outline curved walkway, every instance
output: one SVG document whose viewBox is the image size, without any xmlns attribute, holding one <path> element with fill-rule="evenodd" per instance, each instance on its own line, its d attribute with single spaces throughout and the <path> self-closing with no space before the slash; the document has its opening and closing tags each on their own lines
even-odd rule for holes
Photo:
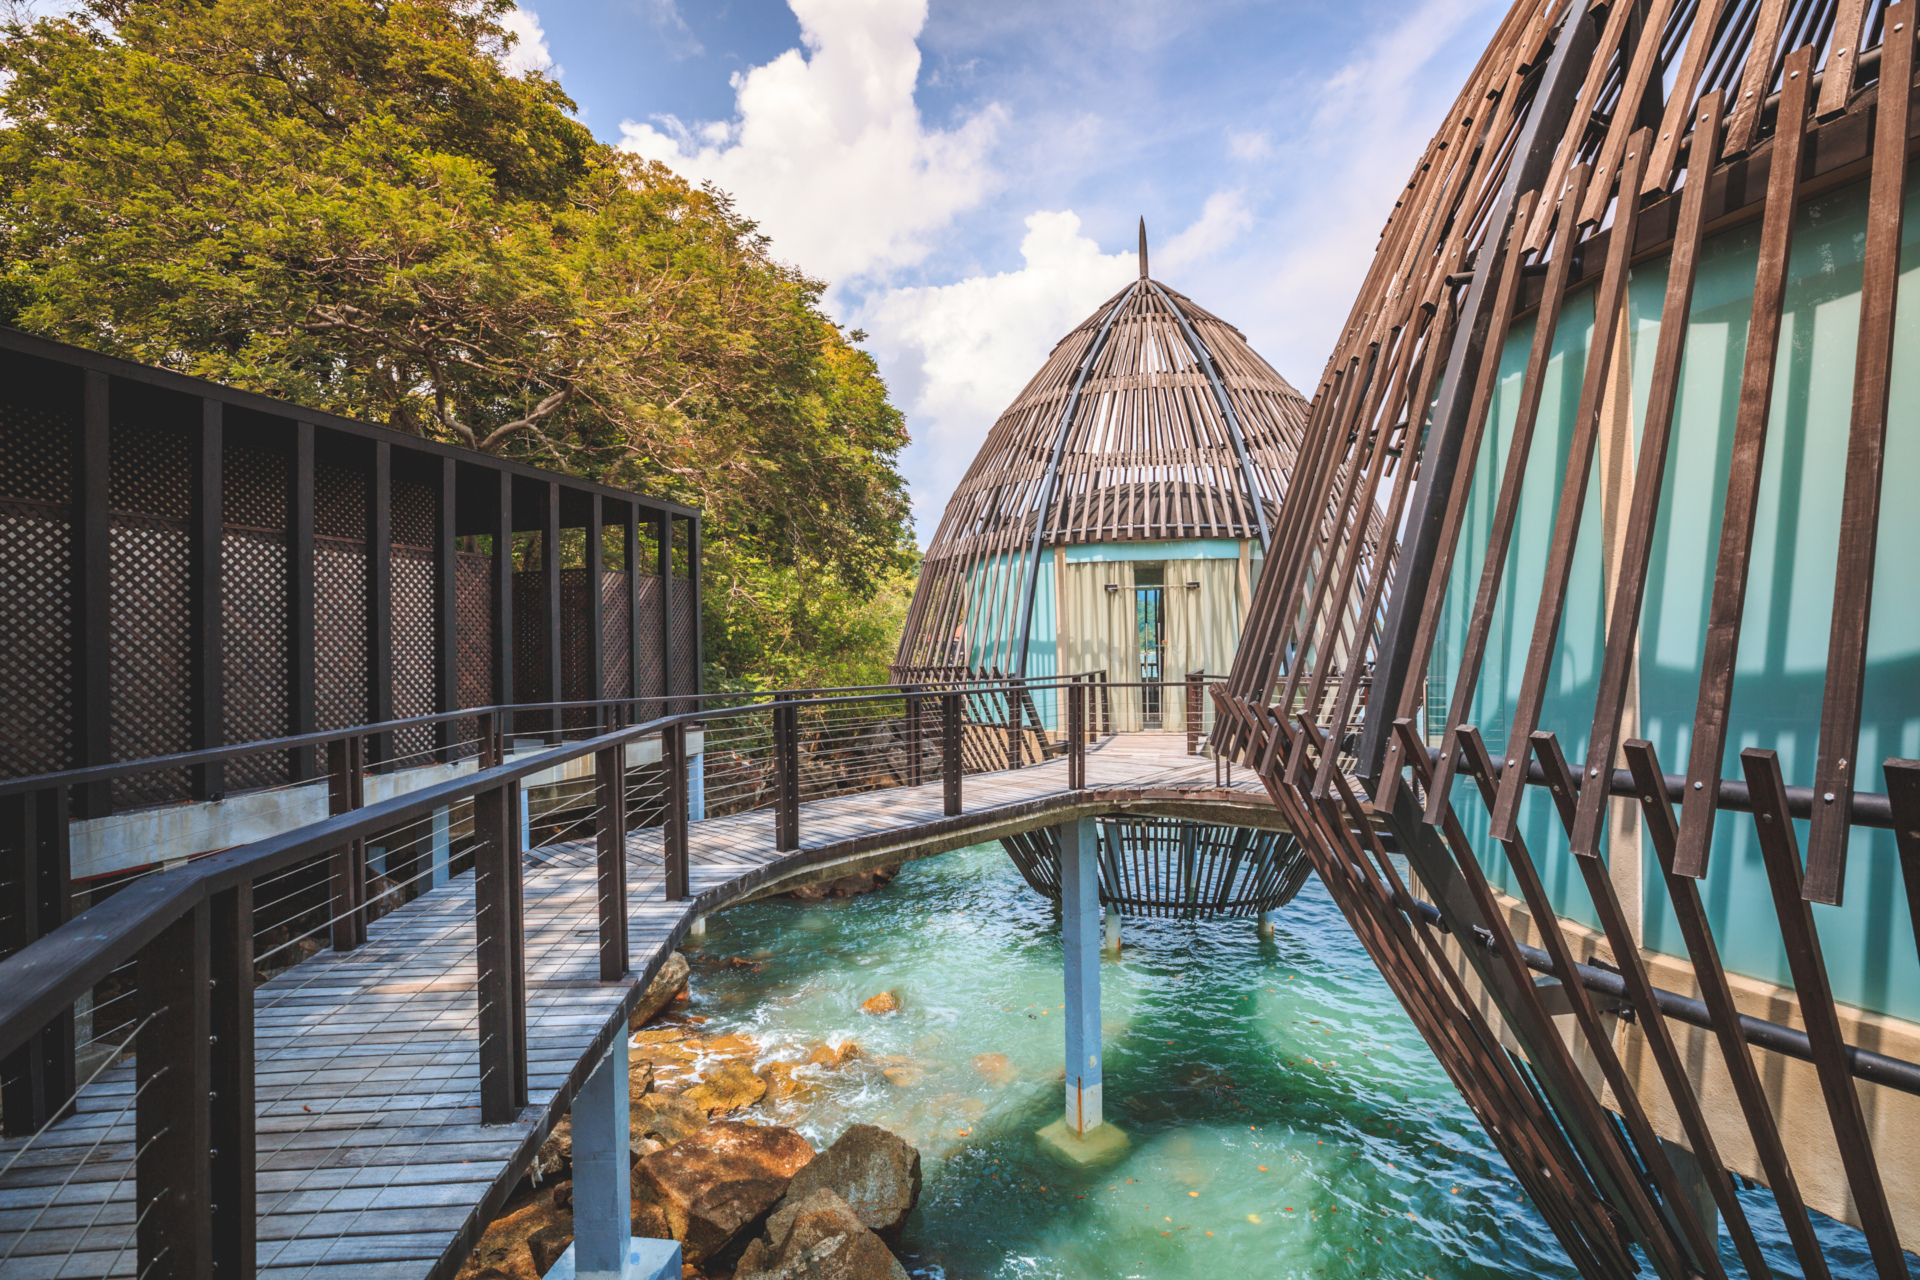
<svg viewBox="0 0 1920 1280">
<path fill-rule="evenodd" d="M 940 852 L 1075 817 L 1127 809 L 1274 828 L 1279 817 L 1256 778 L 1246 772 L 1218 787 L 1212 760 L 1186 755 L 1183 734 L 1131 734 L 1088 746 L 1086 789 L 1068 789 L 1065 759 L 965 779 L 961 815 L 945 817 L 940 784 L 844 796 L 801 805 L 799 850 L 775 853 L 772 812 L 760 811 L 690 824 L 691 902 L 664 901 L 660 829 L 640 830 L 629 839 L 631 976 L 614 984 L 598 981 L 593 840 L 540 848 L 527 856 L 524 884 L 530 1104 L 511 1125 L 480 1125 L 471 872 L 372 923 L 365 946 L 348 953 L 322 952 L 255 989 L 259 1275 L 276 1279 L 414 1280 L 453 1276 L 590 1070 L 624 1026 L 640 992 L 700 913 L 807 879 Z M 39 1277 L 134 1276 L 133 1066 L 124 1061 L 106 1071 L 78 1097 L 78 1112 L 32 1143 L 0 1142 L 0 1276 Z"/>
</svg>

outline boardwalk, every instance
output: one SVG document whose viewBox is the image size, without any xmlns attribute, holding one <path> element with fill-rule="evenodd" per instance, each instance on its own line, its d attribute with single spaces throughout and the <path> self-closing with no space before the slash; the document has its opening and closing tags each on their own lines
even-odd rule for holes
<svg viewBox="0 0 1920 1280">
<path fill-rule="evenodd" d="M 381 1280 L 453 1275 L 604 1045 L 625 1030 L 620 1010 L 632 984 L 648 980 L 697 914 L 739 899 L 797 870 L 863 856 L 906 856 L 973 843 L 1020 825 L 1033 826 L 1064 805 L 1213 803 L 1244 806 L 1250 823 L 1271 821 L 1264 794 L 1245 772 L 1222 792 L 1211 761 L 1185 755 L 1182 735 L 1119 736 L 1087 749 L 1087 790 L 1068 791 L 1065 760 L 966 779 L 962 816 L 945 817 L 940 785 L 866 793 L 802 805 L 800 850 L 775 853 L 772 813 L 761 811 L 697 823 L 690 830 L 692 902 L 663 901 L 659 830 L 639 831 L 629 841 L 632 978 L 618 985 L 597 981 L 594 854 L 591 841 L 545 847 L 528 855 L 525 878 L 530 1104 L 512 1125 L 479 1125 L 471 873 L 372 923 L 367 945 L 348 953 L 324 952 L 256 988 L 259 1262 L 261 1276 Z M 17 1139 L 0 1145 L 0 1275 L 26 1277 L 134 1276 L 133 1067 L 121 1062 L 81 1093 L 78 1112 L 25 1149 Z"/>
</svg>

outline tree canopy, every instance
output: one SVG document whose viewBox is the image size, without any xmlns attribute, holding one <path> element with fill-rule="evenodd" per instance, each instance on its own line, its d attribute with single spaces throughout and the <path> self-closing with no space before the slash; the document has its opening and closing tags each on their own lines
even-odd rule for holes
<svg viewBox="0 0 1920 1280">
<path fill-rule="evenodd" d="M 820 309 L 823 284 L 780 260 L 725 195 L 595 141 L 553 79 L 505 70 L 507 0 L 85 0 L 70 17 L 7 24 L 0 42 L 0 323 L 299 402 L 700 505 L 720 577 L 708 620 L 719 651 L 745 657 L 777 634 L 830 635 L 806 621 L 824 598 L 817 581 L 864 600 L 885 596 L 912 562 L 904 486 L 894 463 L 907 434 L 870 357 Z"/>
</svg>

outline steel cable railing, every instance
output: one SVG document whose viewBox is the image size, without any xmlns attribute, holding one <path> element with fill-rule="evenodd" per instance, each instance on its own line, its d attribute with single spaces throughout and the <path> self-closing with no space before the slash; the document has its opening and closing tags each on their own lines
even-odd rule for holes
<svg viewBox="0 0 1920 1280">
<path fill-rule="evenodd" d="M 239 1185 L 253 1162 L 252 1106 L 190 1107 L 193 1094 L 251 1099 L 253 1018 L 301 991 L 300 962 L 319 951 L 354 952 L 369 942 L 369 926 L 388 910 L 440 890 L 463 895 L 408 940 L 470 957 L 471 1034 L 477 1061 L 466 1078 L 485 1124 L 511 1120 L 527 1102 L 525 878 L 574 873 L 591 858 L 593 892 L 575 900 L 598 917 L 600 979 L 626 974 L 629 879 L 657 857 L 659 892 L 673 902 L 693 898 L 691 823 L 770 811 L 775 850 L 800 848 L 803 805 L 877 790 L 937 786 L 941 813 L 960 813 L 964 777 L 1065 758 L 1068 785 L 1085 786 L 1087 743 L 1114 727 L 1114 700 L 1137 688 L 1086 675 L 1024 682 L 957 675 L 903 686 L 481 708 L 0 783 L 0 831 L 14 857 L 1 913 L 22 943 L 0 963 L 0 1109 L 14 1138 L 0 1148 L 0 1182 L 13 1159 L 38 1160 L 75 1106 L 78 1094 L 129 1072 L 128 1087 L 111 1095 L 101 1151 L 138 1194 L 79 1216 L 30 1211 L 15 1218 L 25 1229 L 1 1246 L 85 1267 L 133 1258 L 139 1270 L 206 1272 L 251 1254 L 253 1226 L 226 1204 L 211 1242 L 192 1225 L 217 1211 L 190 1196 L 155 1197 L 156 1169 L 195 1170 L 194 1187 Z M 54 873 L 72 829 L 65 819 L 71 789 L 152 772 L 218 767 L 267 752 L 307 753 L 308 775 L 214 801 L 177 806 L 173 842 L 121 843 L 166 854 L 73 893 Z M 265 808 L 303 787 L 299 821 L 223 850 L 190 848 L 221 833 L 219 807 L 251 798 Z M 457 719 L 473 727 L 444 746 L 374 758 L 397 731 Z M 275 1021 L 275 1053 L 299 1056 L 301 1036 L 319 1032 L 296 1019 Z M 25 888 L 59 883 L 57 919 L 48 917 Z M 1193 706 L 1195 681 L 1156 685 L 1170 706 L 1183 686 Z M 291 974 L 292 985 L 254 999 L 254 986 Z M 108 816 L 129 828 L 154 820 L 149 812 Z M 133 1142 L 104 1136 L 133 1116 Z M 628 837 L 652 828 L 651 855 Z M 715 840 L 756 839 L 751 824 Z M 658 714 L 678 702 L 697 709 Z"/>
</svg>

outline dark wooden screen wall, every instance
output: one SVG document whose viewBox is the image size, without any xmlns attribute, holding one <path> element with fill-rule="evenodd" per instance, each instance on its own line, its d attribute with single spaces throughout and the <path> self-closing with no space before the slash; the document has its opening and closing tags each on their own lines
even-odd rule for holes
<svg viewBox="0 0 1920 1280">
<path fill-rule="evenodd" d="M 0 330 L 0 776 L 20 776 L 489 704 L 697 693 L 700 665 L 698 514 L 682 507 Z M 76 818 L 317 777 L 311 750 L 117 782 L 75 797 Z M 404 765 L 462 753 L 475 722 L 458 720 L 443 728 L 410 728 L 369 741 L 372 764 Z M 547 715 L 522 713 L 516 732 L 551 730 Z M 510 558 L 468 548 L 474 535 L 511 548 Z M 577 711 L 562 726 L 588 725 L 592 713 Z"/>
</svg>

